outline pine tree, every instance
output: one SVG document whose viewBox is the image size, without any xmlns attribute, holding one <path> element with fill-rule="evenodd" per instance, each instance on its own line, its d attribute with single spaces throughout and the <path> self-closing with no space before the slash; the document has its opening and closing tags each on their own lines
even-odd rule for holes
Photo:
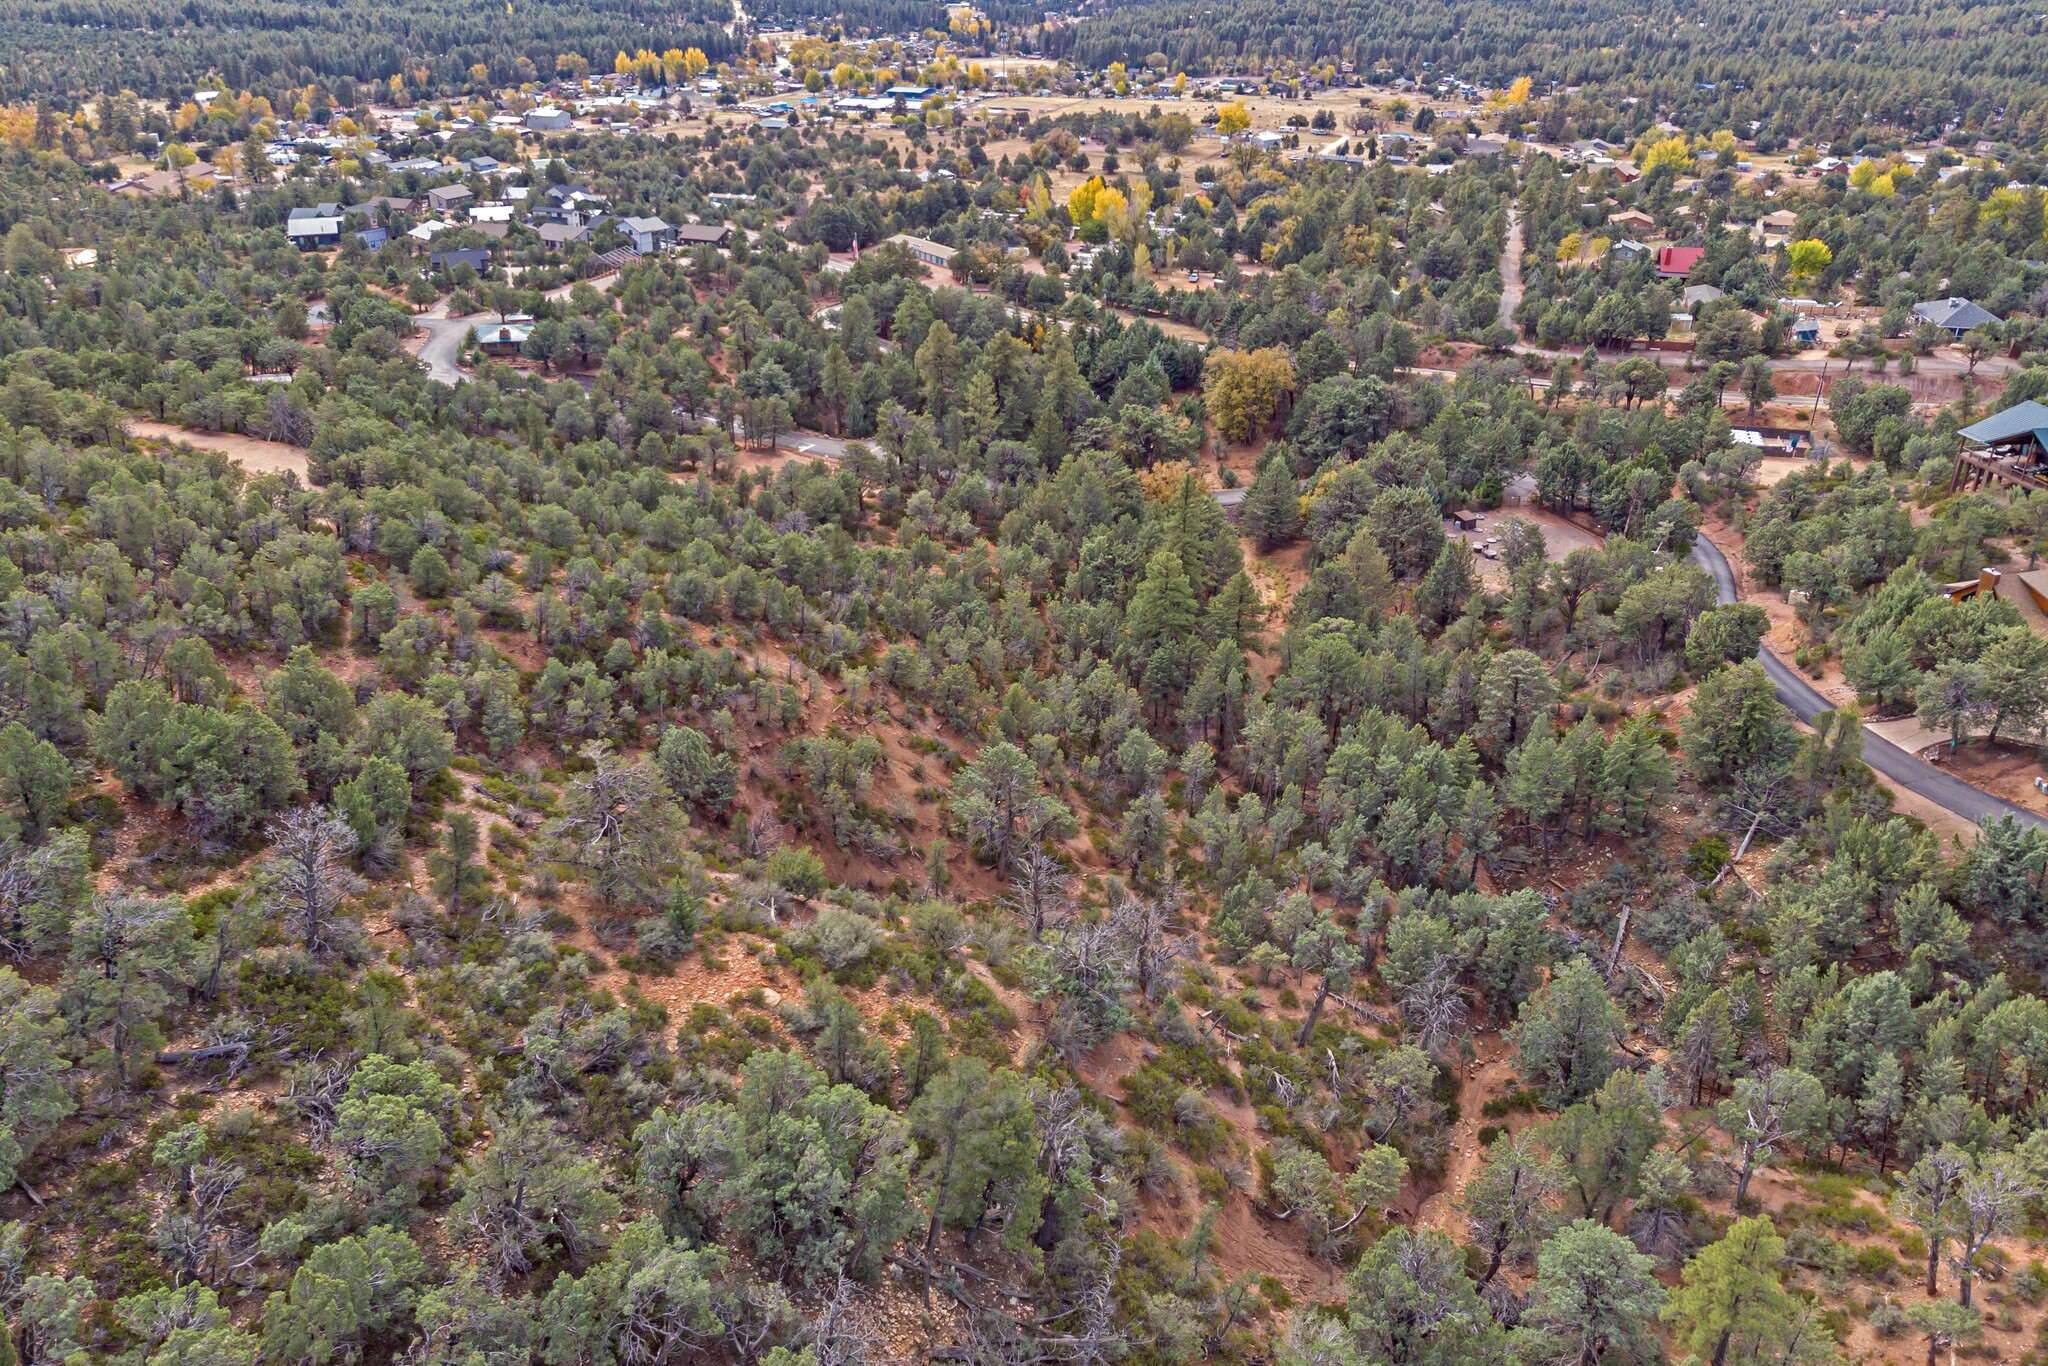
<svg viewBox="0 0 2048 1366">
<path fill-rule="evenodd" d="M 1715 1366 L 1726 1366 L 1731 1344 L 1739 1335 L 1758 1359 L 1777 1359 L 1767 1346 L 1781 1342 L 1801 1318 L 1801 1302 L 1784 1290 L 1777 1269 L 1786 1247 L 1768 1218 L 1759 1216 L 1738 1220 L 1721 1240 L 1705 1248 L 1686 1265 L 1680 1289 L 1671 1295 L 1661 1317 L 1675 1325 L 1679 1349 L 1707 1358 Z"/>
<path fill-rule="evenodd" d="M 1581 1363 L 1657 1363 L 1663 1356 L 1650 1326 L 1665 1303 L 1665 1294 L 1654 1278 L 1655 1259 L 1640 1253 L 1604 1224 L 1582 1219 L 1564 1226 L 1544 1244 L 1537 1257 L 1537 1275 L 1523 1320 L 1524 1332 L 1538 1334 L 1544 1346 L 1528 1359 Z"/>
<path fill-rule="evenodd" d="M 1624 1020 L 1594 968 L 1582 957 L 1567 964 L 1523 1005 L 1517 1024 L 1506 1035 L 1518 1051 L 1520 1075 L 1542 1088 L 1547 1105 L 1566 1106 L 1593 1093 L 1605 1080 L 1614 1067 L 1614 1050 Z"/>
<path fill-rule="evenodd" d="M 1241 519 L 1245 533 L 1257 540 L 1262 551 L 1270 552 L 1294 539 L 1301 527 L 1300 498 L 1294 479 L 1284 460 L 1269 457 L 1260 468 L 1242 504 Z"/>
<path fill-rule="evenodd" d="M 1439 627 L 1446 626 L 1463 612 L 1476 587 L 1470 547 L 1459 540 L 1446 542 L 1415 591 L 1415 609 L 1421 617 Z"/>
</svg>

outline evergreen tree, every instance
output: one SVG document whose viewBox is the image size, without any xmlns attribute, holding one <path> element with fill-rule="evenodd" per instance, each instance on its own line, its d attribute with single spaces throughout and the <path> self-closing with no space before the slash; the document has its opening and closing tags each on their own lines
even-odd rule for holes
<svg viewBox="0 0 2048 1366">
<path fill-rule="evenodd" d="M 1567 963 L 1551 980 L 1524 1003 L 1517 1023 L 1506 1035 L 1517 1051 L 1521 1075 L 1541 1087 L 1547 1104 L 1560 1108 L 1595 1092 L 1613 1069 L 1615 1047 L 1623 1022 L 1596 970 L 1582 957 Z"/>
<path fill-rule="evenodd" d="M 1263 551 L 1270 552 L 1294 539 L 1301 527 L 1299 496 L 1294 479 L 1284 460 L 1269 457 L 1260 467 L 1241 507 L 1241 523 L 1246 533 L 1257 541 Z"/>
</svg>

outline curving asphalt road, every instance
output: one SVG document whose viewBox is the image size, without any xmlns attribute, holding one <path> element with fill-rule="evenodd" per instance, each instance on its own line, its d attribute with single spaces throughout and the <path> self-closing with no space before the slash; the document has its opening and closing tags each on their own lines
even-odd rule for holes
<svg viewBox="0 0 2048 1366">
<path fill-rule="evenodd" d="M 413 322 L 427 334 L 416 355 L 428 377 L 435 382 L 452 387 L 467 381 L 469 377 L 459 367 L 461 344 L 474 323 L 472 318 L 449 319 L 444 313 L 438 318 L 429 313 L 416 316 Z"/>
<path fill-rule="evenodd" d="M 1977 823 L 2010 815 L 2029 827 L 2048 828 L 2048 820 L 1973 786 L 1920 760 L 1917 756 L 1866 730 L 1864 738 L 1864 762 L 1883 776 L 1967 820 Z M 1765 646 L 1758 658 L 1775 686 L 1778 700 L 1805 723 L 1835 706 Z M 1714 578 L 1720 603 L 1734 603 L 1739 597 L 1732 568 L 1721 551 L 1703 536 L 1696 538 L 1690 558 Z"/>
</svg>

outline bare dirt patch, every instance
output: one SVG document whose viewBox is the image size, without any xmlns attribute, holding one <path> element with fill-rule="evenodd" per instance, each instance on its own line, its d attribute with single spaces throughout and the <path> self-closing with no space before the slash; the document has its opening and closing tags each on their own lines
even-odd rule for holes
<svg viewBox="0 0 2048 1366">
<path fill-rule="evenodd" d="M 130 418 L 126 425 L 130 439 L 184 445 L 221 454 L 240 465 L 246 474 L 253 476 L 291 472 L 303 483 L 310 482 L 307 453 L 299 447 L 238 434 L 198 432 L 174 425 L 140 418 Z"/>
</svg>

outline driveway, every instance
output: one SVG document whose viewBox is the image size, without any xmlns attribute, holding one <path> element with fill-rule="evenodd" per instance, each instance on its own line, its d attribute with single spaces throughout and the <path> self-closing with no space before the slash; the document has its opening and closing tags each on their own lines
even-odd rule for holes
<svg viewBox="0 0 2048 1366">
<path fill-rule="evenodd" d="M 2010 815 L 2026 826 L 2048 829 L 2048 821 L 1940 770 L 1866 729 L 1864 733 L 1864 762 L 1891 781 L 1975 824 Z M 1766 647 L 1758 657 L 1776 689 L 1777 697 L 1801 722 L 1810 722 L 1823 712 L 1834 710 L 1834 705 Z M 1719 549 L 1703 536 L 1696 538 L 1690 558 L 1715 579 L 1719 601 L 1725 604 L 1739 600 L 1732 568 Z"/>
<path fill-rule="evenodd" d="M 426 312 L 415 316 L 413 321 L 427 335 L 416 354 L 430 380 L 452 387 L 469 379 L 458 367 L 461 343 L 474 323 L 472 318 L 448 318 L 446 304 L 442 301 Z"/>
<path fill-rule="evenodd" d="M 1503 287 L 1499 306 L 1498 321 L 1503 326 L 1514 327 L 1514 314 L 1523 299 L 1522 257 L 1524 250 L 1524 236 L 1517 209 L 1512 204 L 1507 211 L 1507 225 L 1506 239 L 1500 265 Z"/>
</svg>

